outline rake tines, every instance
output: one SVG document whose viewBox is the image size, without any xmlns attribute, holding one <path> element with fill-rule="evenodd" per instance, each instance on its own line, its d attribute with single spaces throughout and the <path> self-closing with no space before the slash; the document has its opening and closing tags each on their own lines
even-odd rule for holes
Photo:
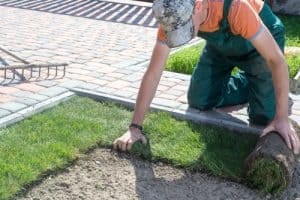
<svg viewBox="0 0 300 200">
<path fill-rule="evenodd" d="M 48 78 L 52 76 L 52 78 L 57 78 L 58 76 L 63 77 L 65 76 L 67 63 L 63 63 L 43 64 L 31 64 L 25 60 L 6 50 L 0 47 L 0 51 L 1 51 L 17 60 L 24 64 L 16 65 L 10 65 L 2 59 L 0 61 L 4 64 L 3 67 L 0 67 L 0 71 L 3 70 L 3 79 L 2 83 L 8 80 L 12 81 L 19 80 L 21 81 L 33 78 L 37 78 L 38 79 L 42 77 L 44 78 Z M 43 69 L 47 69 L 47 74 L 43 73 Z M 61 76 L 57 73 L 62 70 L 62 74 Z M 28 73 L 29 77 L 30 78 L 26 78 Z"/>
<path fill-rule="evenodd" d="M 25 71 L 30 73 L 29 74 L 29 79 L 34 78 L 41 78 L 42 76 L 45 78 L 49 78 L 53 74 L 52 78 L 58 77 L 58 71 L 62 71 L 61 77 L 65 77 L 66 66 L 69 64 L 65 63 L 54 63 L 52 64 L 33 64 L 13 65 L 4 65 L 6 66 L 0 68 L 0 70 L 4 70 L 3 77 L 5 79 L 17 80 L 16 79 L 16 74 L 21 80 L 25 80 Z M 42 73 L 42 69 L 46 69 L 46 73 Z M 9 75 L 8 71 L 12 71 Z"/>
</svg>

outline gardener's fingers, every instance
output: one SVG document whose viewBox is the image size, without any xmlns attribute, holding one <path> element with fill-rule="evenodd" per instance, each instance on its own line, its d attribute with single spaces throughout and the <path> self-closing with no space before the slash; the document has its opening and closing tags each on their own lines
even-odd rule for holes
<svg viewBox="0 0 300 200">
<path fill-rule="evenodd" d="M 289 134 L 288 137 L 289 135 L 289 139 L 291 143 L 292 149 L 294 154 L 296 154 L 297 148 L 296 150 L 297 146 L 297 145 L 295 137 L 293 134 Z"/>
<path fill-rule="evenodd" d="M 292 143 L 293 138 L 291 138 L 291 133 L 290 132 L 282 131 L 278 133 L 280 133 L 280 134 L 283 138 L 289 149 L 293 150 Z"/>
<path fill-rule="evenodd" d="M 278 132 L 285 142 L 288 147 L 288 148 L 292 150 L 293 149 L 292 146 L 291 142 L 292 142 L 289 135 L 291 134 L 289 133 L 290 127 L 286 126 L 286 124 L 283 125 L 283 128 L 279 128 L 280 130 L 277 129 L 276 126 L 275 122 L 273 122 L 263 130 L 263 132 L 260 137 L 262 137 L 273 131 L 274 131 Z"/>
<path fill-rule="evenodd" d="M 127 149 L 128 151 L 131 150 L 132 146 L 136 141 L 141 140 L 143 144 L 147 144 L 147 140 L 145 136 L 141 134 L 139 134 L 138 138 L 133 138 L 135 139 L 130 138 L 127 142 Z"/>
<path fill-rule="evenodd" d="M 134 140 L 130 139 L 127 141 L 127 150 L 130 151 L 134 142 L 132 141 Z"/>
<path fill-rule="evenodd" d="M 262 134 L 259 136 L 262 137 L 271 132 L 275 130 L 276 130 L 274 125 L 273 124 L 272 122 L 271 124 L 264 129 Z"/>
<path fill-rule="evenodd" d="M 289 134 L 281 132 L 278 132 L 280 135 L 284 140 L 289 149 L 292 149 L 291 141 L 289 135 Z M 273 131 L 276 131 L 275 127 L 273 130 L 272 127 L 268 128 L 270 129 L 264 129 L 267 131 L 263 131 L 263 133 L 259 136 L 262 137 L 263 137 L 269 133 Z"/>
<path fill-rule="evenodd" d="M 113 143 L 113 149 L 115 149 L 115 151 L 118 147 L 119 139 L 118 137 Z"/>
<path fill-rule="evenodd" d="M 120 148 L 122 151 L 126 151 L 127 143 L 127 141 L 122 141 L 120 144 Z"/>
<path fill-rule="evenodd" d="M 146 138 L 143 134 L 139 133 L 126 132 L 124 135 L 116 139 L 113 143 L 113 147 L 116 151 L 118 149 L 122 151 L 130 150 L 132 147 L 132 146 L 136 141 L 141 140 L 143 144 L 146 144 L 147 142 Z"/>
<path fill-rule="evenodd" d="M 120 137 L 122 138 L 118 138 L 117 141 L 116 139 L 113 145 L 114 149 L 116 150 L 118 149 L 122 151 L 130 150 L 131 149 L 134 142 L 135 142 L 132 138 L 128 137 Z"/>
<path fill-rule="evenodd" d="M 143 144 L 147 144 L 147 140 L 145 136 L 143 135 L 141 135 L 141 138 L 140 138 Z"/>
<path fill-rule="evenodd" d="M 298 137 L 294 129 L 292 127 L 289 135 L 289 136 L 291 143 L 293 151 L 293 153 L 297 155 L 298 153 L 299 155 L 300 147 L 300 142 Z"/>
<path fill-rule="evenodd" d="M 124 136 L 117 138 L 113 143 L 113 147 L 115 150 L 119 149 L 123 151 L 127 150 L 126 149 L 126 144 L 128 139 L 125 137 Z"/>
<path fill-rule="evenodd" d="M 122 142 L 121 138 L 117 138 L 114 142 L 113 145 L 113 149 L 118 150 L 116 149 L 121 149 L 122 147 Z"/>
<path fill-rule="evenodd" d="M 295 151 L 296 152 L 294 153 L 298 155 L 300 152 L 300 140 L 298 135 L 295 130 L 295 135 L 297 147 Z"/>
<path fill-rule="evenodd" d="M 294 152 L 297 156 L 300 152 L 300 141 L 298 136 L 296 132 L 295 134 L 296 142 L 296 147 Z"/>
</svg>

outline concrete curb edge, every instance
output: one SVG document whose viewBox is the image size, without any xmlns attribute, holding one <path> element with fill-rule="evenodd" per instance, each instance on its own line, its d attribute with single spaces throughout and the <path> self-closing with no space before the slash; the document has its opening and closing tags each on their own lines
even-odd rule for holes
<svg viewBox="0 0 300 200">
<path fill-rule="evenodd" d="M 29 117 L 33 115 L 41 112 L 46 109 L 50 108 L 60 103 L 61 102 L 68 100 L 70 97 L 74 96 L 74 93 L 69 91 L 55 97 L 51 98 L 32 106 L 28 107 L 17 112 L 9 115 L 0 119 L 0 128 L 5 128 L 10 125 Z"/>
<path fill-rule="evenodd" d="M 263 128 L 257 127 L 253 127 L 243 124 L 235 122 L 220 118 L 216 118 L 212 117 L 211 112 L 200 112 L 195 109 L 190 108 L 186 110 L 181 110 L 169 108 L 163 106 L 152 104 L 150 106 L 150 110 L 155 111 L 162 111 L 170 113 L 172 116 L 180 119 L 193 121 L 196 123 L 215 125 L 219 127 L 226 128 L 230 130 L 236 131 L 240 133 L 245 133 L 245 132 L 249 133 L 260 134 Z M 116 103 L 124 106 L 130 109 L 134 109 L 135 101 L 133 100 L 129 100 L 124 98 L 113 96 L 108 94 L 90 91 L 76 88 L 70 90 L 80 96 L 84 96 L 100 101 L 108 101 Z"/>
</svg>

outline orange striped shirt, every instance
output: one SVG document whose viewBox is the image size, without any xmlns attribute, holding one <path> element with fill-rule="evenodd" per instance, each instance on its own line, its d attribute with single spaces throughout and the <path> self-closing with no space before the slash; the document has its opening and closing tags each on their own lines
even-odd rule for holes
<svg viewBox="0 0 300 200">
<path fill-rule="evenodd" d="M 263 22 L 261 20 L 259 16 L 259 12 L 260 12 L 263 6 L 264 2 L 261 0 L 232 0 L 231 6 L 228 15 L 228 21 L 231 31 L 235 35 L 240 35 L 245 38 L 250 40 L 252 38 L 258 33 Z M 223 18 L 223 12 L 224 0 L 208 0 L 208 14 L 207 18 L 200 26 L 198 31 L 207 32 L 213 32 L 219 30 L 220 26 L 219 26 Z M 163 41 L 165 40 L 165 34 L 162 26 L 159 26 L 157 37 L 158 40 Z"/>
</svg>

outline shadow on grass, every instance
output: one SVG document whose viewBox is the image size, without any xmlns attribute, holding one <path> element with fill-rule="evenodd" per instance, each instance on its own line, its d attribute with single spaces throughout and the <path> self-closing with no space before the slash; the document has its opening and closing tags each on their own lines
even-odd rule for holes
<svg viewBox="0 0 300 200">
<path fill-rule="evenodd" d="M 235 133 L 229 133 L 230 142 L 224 141 L 223 133 L 219 132 L 213 137 L 203 134 L 199 134 L 201 141 L 205 144 L 205 148 L 197 159 L 185 166 L 177 165 L 177 168 L 183 168 L 183 175 L 179 178 L 170 180 L 162 176 L 157 175 L 155 168 L 150 164 L 151 167 L 143 168 L 135 162 L 132 163 L 135 169 L 136 179 L 136 191 L 139 196 L 139 199 L 145 200 L 158 198 L 165 199 L 184 199 L 188 198 L 192 199 L 196 197 L 199 199 L 216 199 L 216 195 L 220 194 L 223 195 L 230 195 L 233 183 L 227 182 L 215 182 L 210 180 L 209 176 L 217 176 L 229 181 L 232 181 L 244 184 L 246 186 L 250 186 L 249 185 L 244 176 L 245 174 L 244 161 L 248 155 L 254 148 L 255 144 L 257 141 L 257 136 L 253 135 L 247 138 L 250 140 L 246 143 L 240 140 L 246 138 Z M 132 154 L 141 158 L 149 160 L 153 162 L 162 162 L 174 166 L 172 161 L 158 158 L 155 157 L 152 151 L 152 141 L 148 141 L 148 145 L 144 145 L 139 142 L 133 146 Z M 274 195 L 277 198 L 286 197 L 291 195 L 288 188 L 283 193 Z M 258 199 L 263 198 L 264 194 L 257 191 L 253 191 L 253 198 Z M 199 125 L 189 122 L 189 127 L 194 131 L 199 131 Z M 300 133 L 300 127 L 295 121 L 291 120 L 292 123 L 299 136 Z M 194 176 L 190 173 L 197 172 L 205 172 L 206 175 Z M 298 184 L 300 177 L 295 176 L 292 185 Z M 295 174 L 299 174 L 299 163 L 298 161 L 296 168 Z M 239 144 L 240 142 L 243 146 L 243 149 Z M 228 141 L 228 134 L 226 138 Z"/>
<path fill-rule="evenodd" d="M 188 121 L 189 128 L 195 132 L 199 132 L 199 139 L 203 144 L 204 148 L 200 150 L 198 158 L 190 161 L 182 165 L 167 159 L 163 159 L 156 156 L 152 151 L 158 151 L 151 148 L 156 143 L 148 139 L 148 144 L 144 145 L 139 142 L 134 145 L 131 153 L 138 157 L 152 161 L 153 163 L 162 162 L 174 167 L 183 169 L 184 175 L 177 179 L 171 180 L 163 178 L 157 177 L 155 170 L 152 166 L 146 169 L 142 168 L 134 162 L 132 163 L 135 169 L 136 177 L 136 190 L 140 198 L 144 200 L 153 198 L 170 199 L 181 199 L 192 198 L 198 195 L 204 195 L 202 199 L 215 199 L 214 192 L 222 187 L 231 187 L 232 183 L 219 183 L 223 186 L 221 186 L 210 179 L 209 176 L 217 176 L 230 181 L 245 183 L 244 176 L 245 170 L 244 165 L 244 161 L 254 147 L 257 140 L 257 136 L 250 134 L 239 134 L 230 132 L 224 136 L 228 130 L 222 128 L 220 132 L 216 132 L 201 133 L 204 131 L 198 125 Z M 192 174 L 195 172 L 205 172 L 205 174 L 200 175 L 196 175 L 196 179 Z M 203 179 L 203 176 L 208 179 L 206 185 L 206 180 L 197 180 L 197 178 Z M 228 194 L 231 192 L 229 191 L 222 191 Z M 207 128 L 215 129 L 215 127 L 209 127 Z M 248 142 L 244 140 L 248 138 Z"/>
</svg>

